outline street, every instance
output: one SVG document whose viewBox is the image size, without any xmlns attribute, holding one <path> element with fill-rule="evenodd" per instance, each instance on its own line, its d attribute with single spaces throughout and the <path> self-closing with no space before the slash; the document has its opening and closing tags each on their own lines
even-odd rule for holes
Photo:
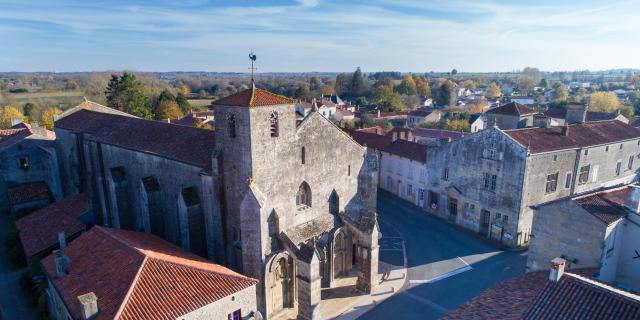
<svg viewBox="0 0 640 320">
<path fill-rule="evenodd" d="M 391 297 L 361 317 L 363 319 L 438 319 L 499 281 L 524 273 L 526 258 L 522 252 L 509 252 L 500 250 L 471 232 L 465 231 L 442 220 L 429 215 L 408 203 L 383 192 L 378 192 L 378 211 L 380 228 L 383 236 L 380 241 L 380 260 L 395 264 L 402 263 L 401 238 L 405 241 L 407 257 L 408 280 L 403 291 Z"/>
</svg>

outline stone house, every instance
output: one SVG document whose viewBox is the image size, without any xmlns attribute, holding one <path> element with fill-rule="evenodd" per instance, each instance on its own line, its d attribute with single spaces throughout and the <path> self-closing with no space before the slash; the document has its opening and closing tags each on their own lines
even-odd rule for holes
<svg viewBox="0 0 640 320">
<path fill-rule="evenodd" d="M 412 127 L 417 126 L 424 123 L 435 123 L 439 122 L 442 118 L 442 113 L 438 110 L 416 109 L 418 110 L 413 110 L 408 113 L 407 120 L 407 126 Z"/>
<path fill-rule="evenodd" d="M 338 278 L 348 276 L 357 269 L 357 289 L 368 293 L 377 284 L 378 230 L 375 210 L 378 156 L 356 142 L 314 109 L 298 122 L 293 100 L 253 87 L 212 103 L 216 121 L 215 131 L 144 120 L 124 115 L 92 111 L 90 102 L 56 121 L 57 149 L 66 193 L 83 191 L 90 195 L 97 224 L 152 233 L 199 255 L 224 264 L 246 275 L 261 280 L 256 287 L 258 309 L 268 319 L 284 312 L 296 311 L 301 319 L 313 319 L 319 317 L 320 288 L 334 286 Z"/>
<path fill-rule="evenodd" d="M 31 199 L 34 194 L 33 186 L 45 186 L 51 200 L 58 199 L 62 196 L 60 181 L 57 168 L 58 166 L 54 143 L 55 135 L 43 127 L 37 127 L 24 123 L 19 123 L 8 129 L 0 130 L 0 210 L 9 210 L 16 214 L 20 209 L 28 210 L 39 207 L 51 201 L 42 202 L 37 199 Z M 9 198 L 9 190 L 13 190 L 13 199 Z"/>
<path fill-rule="evenodd" d="M 187 252 L 151 234 L 96 226 L 67 245 L 62 244 L 59 249 L 42 261 L 48 284 L 46 291 L 49 313 L 54 320 L 123 319 L 183 319 L 187 320 L 222 319 L 239 319 L 255 316 L 257 311 L 255 291 L 257 280 L 249 278 Z"/>
<path fill-rule="evenodd" d="M 617 120 L 575 124 L 566 127 L 534 128 L 502 131 L 496 127 L 468 135 L 461 139 L 427 151 L 428 191 L 428 211 L 468 228 L 510 247 L 527 246 L 534 216 L 531 206 L 606 186 L 628 183 L 635 178 L 639 162 L 636 158 L 640 152 L 640 131 Z"/>
<path fill-rule="evenodd" d="M 426 163 L 426 152 L 427 146 L 413 142 L 407 141 L 401 139 L 380 148 L 380 162 L 379 187 L 391 193 L 420 207 L 426 206 L 426 198 L 425 194 L 427 178 Z"/>
<path fill-rule="evenodd" d="M 484 113 L 487 125 L 490 126 L 496 125 L 503 130 L 523 128 L 534 126 L 534 115 L 538 113 L 538 112 L 526 106 L 516 102 L 511 102 L 489 110 Z"/>
<path fill-rule="evenodd" d="M 620 186 L 563 198 L 536 206 L 532 234 L 532 238 L 527 259 L 527 271 L 534 271 L 546 268 L 550 257 L 561 257 L 567 260 L 567 269 L 596 268 L 600 270 L 597 279 L 636 292 L 640 291 L 640 268 L 634 261 L 634 257 L 638 256 L 637 249 L 640 244 L 640 190 L 637 185 Z"/>
<path fill-rule="evenodd" d="M 483 130 L 487 127 L 487 124 L 484 115 L 479 113 L 475 113 L 477 114 L 471 114 L 469 118 L 469 128 L 471 133 L 477 132 Z"/>
</svg>

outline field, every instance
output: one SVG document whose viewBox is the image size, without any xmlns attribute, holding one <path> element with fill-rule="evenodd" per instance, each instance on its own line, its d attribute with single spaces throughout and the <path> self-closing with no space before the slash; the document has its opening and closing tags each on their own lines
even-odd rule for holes
<svg viewBox="0 0 640 320">
<path fill-rule="evenodd" d="M 188 99 L 188 101 L 195 111 L 201 111 L 206 109 L 206 106 L 211 104 L 212 100 L 213 99 Z"/>
<path fill-rule="evenodd" d="M 0 93 L 0 106 L 9 105 L 19 106 L 20 107 L 29 102 L 35 103 L 44 106 L 53 106 L 65 108 L 80 103 L 82 100 L 84 95 L 82 91 L 57 91 L 53 92 L 23 93 Z"/>
</svg>

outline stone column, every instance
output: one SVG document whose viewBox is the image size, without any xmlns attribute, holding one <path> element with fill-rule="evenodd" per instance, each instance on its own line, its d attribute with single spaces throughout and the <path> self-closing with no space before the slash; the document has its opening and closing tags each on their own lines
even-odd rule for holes
<svg viewBox="0 0 640 320">
<path fill-rule="evenodd" d="M 297 277 L 298 301 L 298 311 L 297 320 L 320 320 L 321 318 L 320 310 L 321 290 L 321 281 L 319 269 L 319 257 L 318 252 L 314 250 L 310 263 L 300 259 L 296 260 L 298 273 Z"/>
<path fill-rule="evenodd" d="M 373 247 L 359 246 L 356 247 L 357 253 L 357 266 L 358 276 L 356 286 L 357 289 L 366 293 L 370 294 L 372 290 L 378 283 L 378 265 L 379 247 L 377 244 Z"/>
</svg>

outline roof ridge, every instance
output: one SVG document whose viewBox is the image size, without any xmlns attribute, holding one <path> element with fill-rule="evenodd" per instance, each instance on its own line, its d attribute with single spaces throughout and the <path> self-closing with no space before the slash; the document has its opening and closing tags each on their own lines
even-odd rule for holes
<svg viewBox="0 0 640 320">
<path fill-rule="evenodd" d="M 605 290 L 614 294 L 619 297 L 624 299 L 631 300 L 636 303 L 640 305 L 640 295 L 635 294 L 615 287 L 608 284 L 585 277 L 581 275 L 569 272 L 566 272 L 565 275 L 572 277 L 585 283 L 586 284 L 591 286 L 599 290 Z"/>
<path fill-rule="evenodd" d="M 137 284 L 141 274 L 145 267 L 147 263 L 148 258 L 146 255 L 137 271 L 135 276 L 128 289 L 127 292 L 119 306 L 114 316 L 114 319 L 118 319 L 128 303 L 131 296 Z"/>
<path fill-rule="evenodd" d="M 228 277 L 255 282 L 258 280 L 242 275 L 229 269 L 232 273 L 226 273 L 208 269 L 203 267 L 199 265 L 191 265 L 178 260 L 187 260 L 199 264 L 203 264 L 217 266 L 221 267 L 226 269 L 226 267 L 207 260 L 201 260 L 203 261 L 176 256 L 161 254 L 162 255 L 171 257 L 177 260 L 166 259 L 163 257 L 155 255 L 146 255 L 147 259 L 177 265 L 184 267 L 193 268 L 205 272 L 217 275 L 224 277 Z"/>
<path fill-rule="evenodd" d="M 107 232 L 108 229 L 123 231 L 128 232 L 128 231 L 120 229 L 111 228 L 98 226 L 95 226 L 94 229 L 97 228 L 97 230 L 108 236 L 119 243 L 127 248 L 131 251 L 136 252 L 140 254 L 144 257 L 148 255 L 140 249 L 135 246 L 134 243 L 128 240 L 121 237 L 117 236 L 110 232 Z"/>
</svg>

